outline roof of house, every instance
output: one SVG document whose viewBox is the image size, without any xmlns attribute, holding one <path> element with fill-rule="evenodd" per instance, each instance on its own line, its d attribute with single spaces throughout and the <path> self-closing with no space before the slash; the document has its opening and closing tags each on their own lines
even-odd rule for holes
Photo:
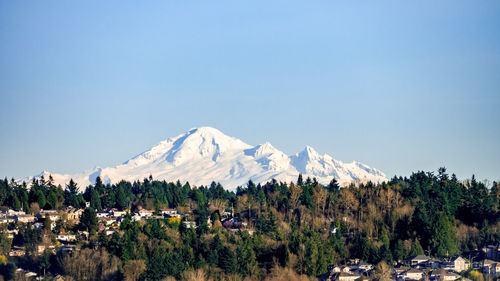
<svg viewBox="0 0 500 281">
<path fill-rule="evenodd" d="M 462 259 L 463 261 L 463 257 L 459 256 L 455 256 L 451 258 L 451 261 L 455 261 L 459 259 Z"/>
<path fill-rule="evenodd" d="M 487 259 L 484 259 L 483 261 L 483 265 L 486 266 L 492 265 L 497 262 L 495 262 L 495 261 Z"/>
<path fill-rule="evenodd" d="M 431 258 L 425 255 L 418 255 L 413 258 L 411 259 L 414 260 L 430 260 Z"/>
</svg>

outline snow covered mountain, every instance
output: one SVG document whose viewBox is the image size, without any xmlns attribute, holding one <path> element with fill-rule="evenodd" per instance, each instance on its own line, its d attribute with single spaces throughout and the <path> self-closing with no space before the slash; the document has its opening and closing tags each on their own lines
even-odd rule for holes
<svg viewBox="0 0 500 281">
<path fill-rule="evenodd" d="M 70 175 L 56 174 L 45 171 L 36 176 L 19 180 L 28 182 L 43 175 L 47 179 L 50 174 L 54 179 L 55 184 L 65 185 L 72 177 L 83 190 L 88 184 L 94 184 L 96 177 L 100 176 L 105 183 L 114 183 L 124 180 L 132 181 L 141 180 L 150 175 L 155 179 L 171 181 L 181 180 L 181 182 L 189 181 L 191 185 L 207 185 L 214 181 L 220 182 L 226 189 L 233 190 L 238 186 L 244 186 L 250 179 L 257 183 L 266 182 L 274 178 L 280 181 L 296 181 L 298 174 L 302 173 L 304 177 L 314 177 L 321 183 L 328 184 L 334 176 L 342 186 L 353 182 L 365 182 L 370 180 L 374 182 L 388 181 L 386 175 L 380 171 L 358 162 L 346 163 L 334 159 L 328 155 L 320 155 L 312 148 L 308 146 L 302 151 L 290 157 L 267 142 L 256 146 L 251 146 L 238 139 L 226 135 L 214 128 L 208 127 L 193 128 L 185 133 L 173 138 L 162 141 L 150 149 L 115 167 L 103 168 L 97 168 L 78 174 Z"/>
</svg>

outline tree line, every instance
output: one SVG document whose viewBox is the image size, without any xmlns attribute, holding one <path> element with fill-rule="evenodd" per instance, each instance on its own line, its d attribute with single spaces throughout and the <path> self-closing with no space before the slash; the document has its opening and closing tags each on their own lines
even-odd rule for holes
<svg viewBox="0 0 500 281">
<path fill-rule="evenodd" d="M 85 208 L 85 202 L 90 202 L 90 207 L 86 209 L 79 226 L 63 226 L 65 231 L 84 229 L 93 230 L 88 242 L 82 243 L 82 250 L 71 255 L 59 253 L 30 258 L 29 266 L 40 272 L 42 268 L 53 275 L 58 274 L 69 276 L 76 280 L 163 280 L 167 278 L 190 279 L 186 276 L 204 275 L 206 279 L 239 279 L 260 280 L 287 273 L 291 279 L 308 276 L 314 277 L 326 272 L 328 265 L 341 263 L 355 257 L 374 264 L 382 262 L 389 264 L 420 254 L 442 257 L 468 253 L 489 244 L 500 242 L 500 185 L 495 182 L 489 185 L 476 180 L 474 176 L 469 180 L 459 181 L 455 175 L 449 175 L 443 167 L 436 172 L 417 172 L 408 177 L 395 177 L 387 182 L 377 184 L 369 182 L 341 188 L 334 178 L 328 185 L 319 184 L 315 179 L 299 177 L 296 182 L 285 183 L 274 180 L 264 184 L 256 184 L 251 181 L 232 192 L 215 182 L 207 186 L 194 187 L 187 183 L 159 181 L 149 177 L 141 181 L 104 184 L 100 178 L 81 193 L 73 180 L 64 188 L 54 185 L 52 179 L 35 179 L 29 186 L 6 180 L 0 181 L 0 205 L 30 213 L 33 208 L 62 209 L 66 207 Z M 195 221 L 198 228 L 187 228 L 184 224 L 165 219 L 134 221 L 127 215 L 118 231 L 109 236 L 98 232 L 95 211 L 111 208 L 136 210 L 139 206 L 147 209 L 174 208 L 190 215 L 187 219 Z M 246 230 L 231 231 L 221 226 L 220 219 L 224 211 L 232 209 L 237 218 L 247 223 Z M 15 239 L 17 244 L 33 245 L 42 241 L 45 234 L 25 227 Z M 84 274 L 80 272 L 84 266 L 93 266 L 98 269 L 88 269 L 92 274 Z M 88 256 L 100 256 L 89 265 Z"/>
</svg>

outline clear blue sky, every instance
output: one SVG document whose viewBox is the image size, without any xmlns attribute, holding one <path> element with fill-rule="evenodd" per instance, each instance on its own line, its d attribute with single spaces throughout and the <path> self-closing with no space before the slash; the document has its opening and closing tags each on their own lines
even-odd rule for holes
<svg viewBox="0 0 500 281">
<path fill-rule="evenodd" d="M 358 160 L 392 175 L 407 175 L 416 170 L 434 171 L 443 165 L 463 179 L 475 174 L 479 179 L 500 180 L 500 1 L 290 1 L 0 1 L 0 177 L 25 177 L 45 170 L 61 173 L 74 173 L 97 166 L 105 167 L 118 164 L 147 149 L 161 140 L 182 133 L 192 127 L 211 126 L 254 145 L 268 141 L 288 154 L 298 152 L 307 144 L 342 161 Z"/>
</svg>

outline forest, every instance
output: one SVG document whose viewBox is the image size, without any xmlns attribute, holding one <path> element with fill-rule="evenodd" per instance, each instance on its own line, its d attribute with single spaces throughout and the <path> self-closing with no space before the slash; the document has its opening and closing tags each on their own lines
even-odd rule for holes
<svg viewBox="0 0 500 281">
<path fill-rule="evenodd" d="M 387 182 L 376 184 L 371 182 L 340 187 L 334 178 L 328 185 L 319 184 L 315 179 L 299 177 L 296 182 L 280 182 L 273 180 L 264 184 L 256 184 L 251 181 L 233 191 L 228 191 L 214 180 L 209 186 L 192 186 L 188 183 L 159 181 L 150 176 L 140 181 L 105 184 L 98 177 L 95 184 L 84 188 L 84 193 L 72 180 L 66 187 L 55 186 L 50 178 L 19 184 L 12 180 L 0 180 L 0 205 L 2 209 L 22 210 L 28 214 L 34 214 L 43 209 L 59 210 L 63 214 L 67 208 L 85 209 L 78 224 L 72 224 L 62 215 L 54 230 L 45 226 L 40 229 L 13 223 L 0 226 L 0 273 L 4 280 L 13 279 L 15 267 L 29 269 L 50 280 L 60 275 L 69 280 L 314 280 L 317 276 L 326 272 L 329 265 L 342 263 L 355 257 L 375 265 L 383 263 L 390 265 L 420 254 L 440 258 L 459 254 L 464 256 L 487 245 L 500 243 L 500 184 L 476 181 L 475 177 L 460 182 L 455 175 L 449 175 L 444 167 L 435 172 L 416 172 L 408 177 L 395 177 Z M 158 211 L 163 208 L 175 208 L 180 213 L 189 214 L 180 221 L 166 218 L 136 221 L 129 215 L 125 216 L 118 230 L 109 236 L 99 229 L 96 213 L 110 208 L 135 211 L 141 208 Z M 38 244 L 55 243 L 55 233 L 75 233 L 87 229 L 90 236 L 77 242 L 78 250 L 68 254 L 58 249 L 35 255 L 35 249 Z M 237 231 L 222 226 L 221 218 L 227 211 L 246 224 Z M 27 254 L 22 257 L 9 257 L 8 253 L 14 246 L 23 246 Z M 12 240 L 5 235 L 5 230 L 19 227 L 19 231 Z M 195 221 L 197 227 L 186 227 L 185 220 Z"/>
</svg>

